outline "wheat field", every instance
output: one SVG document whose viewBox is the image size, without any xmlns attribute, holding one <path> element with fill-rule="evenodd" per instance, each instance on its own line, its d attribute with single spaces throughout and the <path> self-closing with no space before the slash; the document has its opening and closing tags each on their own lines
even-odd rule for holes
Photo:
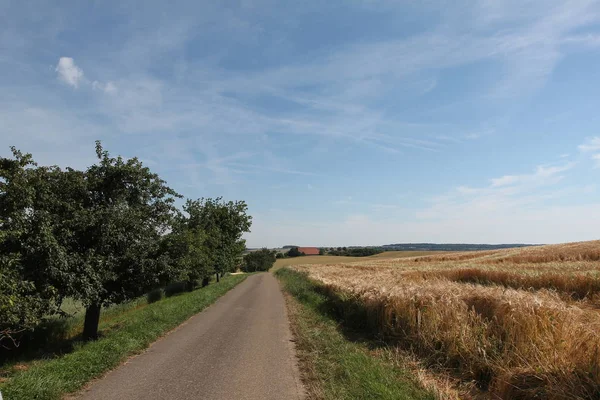
<svg viewBox="0 0 600 400">
<path fill-rule="evenodd" d="M 371 260 L 364 262 L 289 266 L 294 270 L 305 273 L 348 310 L 360 308 L 369 327 L 389 343 L 411 351 L 432 368 L 445 371 L 486 398 L 507 399 L 600 399 L 600 241 L 575 243 L 493 251 L 454 253 L 397 259 Z"/>
</svg>

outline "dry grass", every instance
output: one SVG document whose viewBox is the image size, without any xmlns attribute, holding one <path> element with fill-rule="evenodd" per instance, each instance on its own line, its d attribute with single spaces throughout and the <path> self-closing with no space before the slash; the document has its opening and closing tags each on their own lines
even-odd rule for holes
<svg viewBox="0 0 600 400">
<path fill-rule="evenodd" d="M 364 311 L 370 327 L 389 341 L 410 350 L 428 365 L 450 371 L 464 382 L 473 382 L 492 398 L 513 399 L 600 399 L 600 312 L 588 306 L 594 303 L 600 288 L 600 241 L 510 250 L 448 254 L 405 259 L 374 261 L 346 265 L 294 266 L 295 270 L 306 272 L 310 278 L 322 284 L 325 291 L 338 302 L 341 309 Z"/>
<path fill-rule="evenodd" d="M 376 255 L 365 257 L 335 256 L 326 255 L 324 256 L 307 256 L 281 259 L 277 259 L 275 264 L 272 270 L 275 271 L 283 267 L 304 264 L 332 264 L 345 263 L 362 262 L 376 260 L 395 259 L 421 256 L 435 254 L 443 254 L 440 252 L 410 251 L 388 251 Z"/>
</svg>

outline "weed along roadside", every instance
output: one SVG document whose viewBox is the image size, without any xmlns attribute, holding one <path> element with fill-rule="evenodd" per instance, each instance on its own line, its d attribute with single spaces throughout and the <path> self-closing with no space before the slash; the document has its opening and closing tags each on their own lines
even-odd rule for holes
<svg viewBox="0 0 600 400">
<path fill-rule="evenodd" d="M 12 374 L 0 387 L 4 400 L 25 400 L 34 399 L 47 400 L 60 399 L 64 394 L 76 392 L 92 379 L 96 378 L 118 365 L 128 357 L 142 351 L 159 338 L 208 306 L 245 279 L 246 275 L 232 275 L 222 278 L 219 282 L 191 292 L 185 292 L 150 303 L 124 310 L 119 314 L 111 315 L 110 323 L 101 324 L 100 338 L 92 342 L 75 344 L 73 352 L 47 360 L 39 359 L 31 362 L 25 370 Z"/>
</svg>

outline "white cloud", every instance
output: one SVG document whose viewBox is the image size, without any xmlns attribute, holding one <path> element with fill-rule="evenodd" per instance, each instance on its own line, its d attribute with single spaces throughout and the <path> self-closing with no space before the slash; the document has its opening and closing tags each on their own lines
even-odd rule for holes
<svg viewBox="0 0 600 400">
<path fill-rule="evenodd" d="M 595 168 L 600 168 L 600 153 L 596 153 L 600 151 L 600 137 L 592 137 L 578 147 L 581 153 L 585 153 L 596 152 L 590 157 L 595 163 Z"/>
<path fill-rule="evenodd" d="M 582 144 L 578 147 L 581 152 L 585 152 L 600 151 L 600 137 L 594 137 L 587 140 L 586 143 Z"/>
<path fill-rule="evenodd" d="M 105 84 L 101 82 L 97 81 L 93 81 L 92 84 L 92 88 L 95 90 L 99 90 L 104 92 L 108 94 L 113 94 L 117 92 L 117 87 L 114 83 L 109 81 Z"/>
<path fill-rule="evenodd" d="M 523 177 L 512 175 L 509 175 L 498 178 L 494 178 L 491 180 L 492 184 L 492 187 L 498 187 L 502 186 L 511 185 L 519 182 L 522 178 Z"/>
<path fill-rule="evenodd" d="M 469 133 L 471 134 L 467 134 L 463 137 L 466 139 L 473 140 L 479 139 L 481 136 L 481 134 L 477 133 Z"/>
<path fill-rule="evenodd" d="M 461 186 L 445 194 L 431 199 L 431 206 L 416 211 L 416 217 L 425 220 L 445 219 L 449 216 L 462 215 L 465 219 L 474 218 L 479 213 L 483 218 L 488 213 L 504 213 L 509 214 L 532 206 L 539 207 L 546 201 L 569 194 L 573 191 L 581 193 L 581 188 L 556 188 L 557 184 L 563 179 L 563 173 L 573 168 L 576 163 L 567 163 L 562 165 L 554 166 L 540 165 L 532 173 L 519 175 L 507 175 L 489 180 L 491 184 L 485 187 L 476 188 Z"/>
<path fill-rule="evenodd" d="M 348 143 L 388 152 L 426 150 L 420 156 L 433 166 L 450 148 L 487 135 L 485 128 L 498 129 L 495 122 L 510 118 L 508 108 L 519 109 L 518 101 L 544 84 L 559 61 L 582 43 L 597 43 L 597 36 L 570 36 L 583 31 L 598 14 L 593 12 L 594 3 L 586 0 L 499 1 L 487 0 L 475 4 L 468 0 L 456 2 L 422 2 L 436 9 L 435 16 L 417 33 L 406 36 L 391 35 L 382 41 L 370 35 L 361 40 L 298 53 L 292 38 L 281 32 L 282 50 L 294 48 L 294 58 L 278 57 L 276 63 L 260 67 L 277 44 L 268 42 L 257 54 L 258 64 L 247 70 L 233 68 L 235 46 L 249 38 L 243 27 L 233 31 L 228 24 L 207 24 L 231 15 L 250 27 L 263 12 L 284 14 L 294 20 L 297 7 L 264 7 L 237 15 L 233 6 L 225 16 L 203 9 L 214 7 L 198 1 L 196 12 L 182 11 L 190 18 L 180 18 L 181 7 L 169 5 L 166 13 L 156 5 L 131 21 L 131 30 L 123 32 L 118 43 L 95 41 L 86 52 L 90 59 L 77 58 L 86 68 L 85 75 L 72 58 L 62 57 L 55 68 L 59 79 L 70 85 L 98 91 L 75 109 L 70 101 L 42 101 L 37 93 L 18 106 L 0 108 L 2 135 L 33 150 L 44 150 L 50 163 L 56 160 L 71 160 L 60 151 L 76 153 L 77 148 L 66 149 L 73 137 L 86 133 L 85 143 L 114 134 L 116 143 L 124 147 L 136 143 L 148 143 L 137 150 L 163 168 L 182 169 L 204 156 L 209 160 L 201 168 L 190 166 L 184 173 L 172 174 L 179 182 L 203 189 L 205 169 L 220 183 L 236 182 L 240 175 L 288 174 L 311 177 L 315 175 L 313 165 L 306 165 L 301 152 L 309 152 L 316 141 L 334 149 Z M 521 224 L 510 212 L 486 215 L 526 204 L 535 204 L 546 196 L 531 189 L 543 186 L 544 190 L 559 180 L 564 170 L 543 166 L 524 175 L 512 170 L 480 187 L 459 187 L 433 210 L 436 215 L 456 211 L 464 211 L 456 221 L 431 224 L 382 224 L 381 229 L 391 241 L 413 238 L 456 240 L 474 230 L 487 223 L 488 236 L 496 232 L 496 219 L 506 218 L 504 237 L 520 233 Z M 436 72 L 481 64 L 497 75 L 473 90 L 460 93 L 462 103 L 453 102 L 449 91 L 431 106 L 450 100 L 445 112 L 428 119 L 431 111 L 418 109 L 404 121 L 393 104 L 403 104 L 420 89 L 445 88 L 449 74 Z M 301 141 L 298 157 L 290 158 L 273 145 L 273 158 L 253 157 L 217 162 L 222 155 L 242 149 L 261 151 L 271 144 L 253 140 L 266 132 L 290 142 Z M 338 225 L 323 231 L 326 238 L 357 238 L 355 242 L 384 239 L 378 221 L 356 219 L 365 229 L 340 233 Z M 494 116 L 474 112 L 462 119 L 470 101 L 485 104 L 489 92 L 511 98 L 505 103 L 494 103 Z M 209 55 L 187 53 L 187 43 L 201 39 L 232 38 L 216 44 L 221 50 Z M 263 98 L 295 106 L 289 114 L 257 106 Z M 12 37 L 40 44 L 23 23 Z M 35 110 L 35 105 L 63 105 L 52 117 Z M 23 59 L 16 52 L 0 55 L 0 60 L 17 59 L 32 69 L 36 64 Z M 70 21 L 67 9 L 57 10 L 57 21 Z M 419 82 L 411 92 L 405 91 L 407 81 Z M 597 159 L 600 149 L 590 150 L 586 157 Z M 293 223 L 283 232 L 292 235 L 298 231 Z M 387 2 L 391 13 L 405 11 Z M 264 232 L 279 225 L 274 219 Z M 57 33 L 46 37 L 57 37 L 63 28 L 57 27 Z M 218 26 L 218 36 L 211 30 L 210 26 Z M 478 214 L 469 214 L 470 209 L 482 211 Z M 353 201 L 365 210 L 369 206 Z M 508 128 L 497 134 L 509 135 Z M 124 13 L 135 7 L 125 5 Z M 307 238 L 316 233 L 307 229 Z M 147 25 L 156 29 L 137 29 Z M 311 3 L 302 7 L 320 7 Z M 61 141 L 49 140 L 56 135 Z"/>
<path fill-rule="evenodd" d="M 74 62 L 73 58 L 67 57 L 60 57 L 59 61 L 55 69 L 58 74 L 58 78 L 67 84 L 76 88 L 80 85 L 79 84 L 83 79 L 84 74 L 81 68 L 78 67 Z"/>
<path fill-rule="evenodd" d="M 575 163 L 568 163 L 560 166 L 549 166 L 541 165 L 537 167 L 534 173 L 522 175 L 508 175 L 491 179 L 492 184 L 491 185 L 492 188 L 502 187 L 511 185 L 528 183 L 539 184 L 551 178 L 556 178 L 558 174 L 566 171 L 574 167 Z"/>
</svg>

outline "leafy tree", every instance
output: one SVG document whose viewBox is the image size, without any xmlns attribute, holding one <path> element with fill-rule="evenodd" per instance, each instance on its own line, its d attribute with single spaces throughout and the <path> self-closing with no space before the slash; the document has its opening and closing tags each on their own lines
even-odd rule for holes
<svg viewBox="0 0 600 400">
<path fill-rule="evenodd" d="M 12 147 L 13 159 L 0 158 L 0 343 L 25 330 L 31 330 L 46 314 L 54 312 L 58 309 L 60 299 L 57 288 L 53 285 L 48 273 L 57 270 L 53 269 L 41 274 L 38 265 L 62 266 L 64 261 L 64 253 L 57 242 L 51 229 L 51 220 L 43 206 L 48 202 L 49 182 L 44 175 L 50 170 L 37 167 L 30 154 L 24 154 Z"/>
<path fill-rule="evenodd" d="M 186 203 L 186 210 L 189 214 L 189 225 L 202 230 L 206 235 L 205 245 L 207 254 L 207 265 L 216 272 L 217 282 L 223 273 L 234 271 L 239 264 L 245 247 L 245 242 L 242 238 L 243 232 L 249 232 L 252 218 L 247 213 L 247 206 L 244 201 L 226 202 L 221 197 L 214 199 L 208 198 L 204 199 L 190 200 Z"/>
<path fill-rule="evenodd" d="M 244 256 L 244 261 L 242 269 L 245 272 L 268 271 L 274 264 L 276 260 L 276 251 L 273 251 L 266 248 L 262 248 L 262 249 L 249 253 Z"/>
<path fill-rule="evenodd" d="M 0 259 L 0 347 L 5 347 L 9 348 L 17 344 L 17 335 L 27 330 L 31 330 L 38 324 L 45 314 L 49 312 L 54 304 L 49 299 L 43 298 L 37 295 L 34 283 L 30 281 L 24 281 L 19 274 L 19 268 L 12 265 L 16 260 L 11 260 L 3 256 Z"/>
<path fill-rule="evenodd" d="M 306 254 L 302 252 L 300 252 L 298 247 L 293 247 L 287 252 L 287 256 L 290 257 L 294 257 L 303 256 Z"/>
<path fill-rule="evenodd" d="M 136 158 L 125 160 L 120 157 L 114 158 L 96 141 L 98 163 L 88 168 L 85 173 L 69 170 L 62 174 L 56 193 L 66 200 L 58 204 L 68 204 L 68 208 L 56 210 L 54 214 L 63 220 L 53 223 L 60 233 L 59 238 L 70 256 L 63 272 L 64 278 L 61 283 L 61 293 L 82 301 L 86 308 L 83 337 L 87 339 L 97 338 L 101 306 L 123 302 L 141 295 L 167 280 L 176 272 L 171 268 L 168 255 L 162 251 L 162 237 L 171 227 L 175 213 L 174 200 L 178 195 Z"/>
<path fill-rule="evenodd" d="M 165 239 L 170 259 L 174 262 L 179 273 L 178 279 L 186 281 L 190 290 L 194 288 L 199 280 L 203 281 L 203 285 L 207 284 L 211 274 L 215 272 L 214 264 L 215 260 L 215 256 L 208 242 L 209 230 L 209 221 L 204 212 L 204 206 L 202 201 L 198 200 L 187 200 L 183 208 L 184 214 L 179 214 L 177 221 L 171 233 Z"/>
<path fill-rule="evenodd" d="M 200 279 L 206 280 L 215 271 L 219 274 L 232 270 L 239 264 L 245 245 L 242 234 L 249 231 L 251 220 L 244 202 L 223 202 L 221 198 L 188 201 L 184 207 L 185 215 L 174 208 L 174 200 L 178 195 L 137 159 L 112 158 L 97 141 L 96 146 L 98 162 L 84 171 L 37 166 L 30 155 L 25 155 L 14 149 L 12 159 L 0 158 L 0 341 L 9 338 L 17 332 L 35 327 L 45 315 L 57 312 L 63 298 L 69 296 L 84 303 L 86 310 L 83 336 L 88 339 L 97 337 L 101 306 L 127 301 L 176 278 L 194 282 Z"/>
<path fill-rule="evenodd" d="M 325 248 L 319 248 L 319 255 L 325 255 Z"/>
</svg>

